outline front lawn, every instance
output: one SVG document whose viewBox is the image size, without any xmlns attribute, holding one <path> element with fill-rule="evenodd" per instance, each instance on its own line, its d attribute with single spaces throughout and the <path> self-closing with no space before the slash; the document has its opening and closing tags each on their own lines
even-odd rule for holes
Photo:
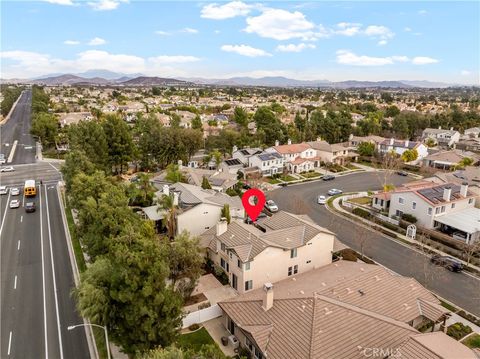
<svg viewBox="0 0 480 359">
<path fill-rule="evenodd" d="M 284 175 L 280 177 L 281 180 L 287 182 L 289 182 L 297 180 L 295 177 L 288 175 Z"/>
<path fill-rule="evenodd" d="M 320 177 L 321 175 L 320 173 L 313 171 L 315 172 L 309 172 L 301 173 L 300 175 L 305 178 L 313 178 Z"/>
<path fill-rule="evenodd" d="M 344 167 L 350 170 L 358 170 L 359 168 L 354 165 L 350 163 L 348 163 L 344 165 Z"/>
<path fill-rule="evenodd" d="M 193 349 L 196 351 L 200 350 L 203 345 L 216 344 L 206 329 L 203 327 L 198 330 L 193 332 L 180 335 L 177 343 L 179 348 L 188 349 Z"/>
<path fill-rule="evenodd" d="M 472 349 L 475 348 L 480 348 L 480 334 L 475 333 L 475 334 L 470 335 L 469 337 L 462 342 L 464 344 L 470 348 Z"/>
<path fill-rule="evenodd" d="M 268 177 L 267 180 L 268 183 L 273 184 L 277 184 L 281 182 L 280 180 L 274 178 Z"/>
<path fill-rule="evenodd" d="M 371 205 L 372 201 L 373 200 L 369 197 L 361 197 L 357 198 L 353 198 L 348 201 L 351 202 L 362 205 Z"/>
</svg>

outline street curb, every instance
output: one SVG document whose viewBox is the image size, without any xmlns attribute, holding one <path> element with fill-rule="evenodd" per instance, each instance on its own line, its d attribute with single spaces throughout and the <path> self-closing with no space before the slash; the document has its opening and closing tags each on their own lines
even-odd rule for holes
<svg viewBox="0 0 480 359">
<path fill-rule="evenodd" d="M 73 249 L 71 237 L 67 222 L 65 211 L 65 206 L 63 200 L 64 198 L 61 194 L 62 188 L 59 181 L 57 184 L 57 194 L 61 209 L 61 215 L 65 233 L 66 234 L 67 244 L 72 270 L 74 277 L 75 286 L 78 287 L 80 280 L 80 275 L 77 264 L 75 255 Z M 94 337 L 92 327 L 89 325 L 90 321 L 83 317 L 84 324 L 88 324 L 84 326 L 85 333 L 90 354 L 90 358 L 97 359 L 99 358 L 96 342 Z"/>
</svg>

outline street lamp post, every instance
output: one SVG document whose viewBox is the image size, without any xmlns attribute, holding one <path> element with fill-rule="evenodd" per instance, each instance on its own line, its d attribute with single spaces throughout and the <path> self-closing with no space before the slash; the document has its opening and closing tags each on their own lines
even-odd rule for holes
<svg viewBox="0 0 480 359">
<path fill-rule="evenodd" d="M 107 355 L 108 359 L 111 359 L 109 344 L 108 338 L 108 334 L 106 326 L 102 326 L 97 324 L 85 323 L 81 323 L 83 324 L 72 325 L 67 327 L 67 328 L 69 331 L 81 326 L 92 326 L 101 328 L 104 330 L 106 343 L 107 351 Z"/>
</svg>

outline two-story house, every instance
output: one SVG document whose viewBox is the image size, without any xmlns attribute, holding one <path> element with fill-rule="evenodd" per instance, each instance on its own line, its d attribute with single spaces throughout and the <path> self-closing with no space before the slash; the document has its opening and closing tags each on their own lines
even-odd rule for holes
<svg viewBox="0 0 480 359">
<path fill-rule="evenodd" d="M 453 149 L 451 150 L 445 150 L 430 154 L 423 159 L 423 164 L 427 166 L 446 170 L 450 169 L 458 164 L 466 158 L 472 159 L 472 164 L 474 165 L 480 162 L 480 155 L 469 151 L 464 151 L 457 149 Z"/>
<path fill-rule="evenodd" d="M 357 153 L 353 151 L 353 148 L 347 147 L 340 144 L 329 144 L 328 142 L 320 140 L 309 142 L 308 141 L 308 145 L 316 151 L 316 155 L 320 160 L 321 162 L 328 163 L 333 163 L 341 165 L 351 161 L 356 161 L 358 157 Z"/>
<path fill-rule="evenodd" d="M 261 152 L 263 153 L 256 154 L 249 157 L 248 162 L 250 168 L 258 168 L 259 172 L 264 176 L 270 176 L 275 174 L 279 174 L 283 173 L 285 165 L 285 161 L 283 157 L 279 153 L 273 152 Z"/>
<path fill-rule="evenodd" d="M 286 169 L 290 172 L 297 173 L 308 171 L 320 166 L 320 160 L 317 156 L 316 152 L 310 145 L 306 143 L 292 144 L 289 139 L 287 145 L 279 145 L 277 140 L 276 145 L 265 150 L 267 153 L 277 153 L 283 157 Z"/>
<path fill-rule="evenodd" d="M 237 146 L 233 146 L 232 153 L 232 158 L 240 160 L 245 166 L 249 166 L 249 158 L 254 155 L 259 154 L 263 152 L 263 150 L 259 148 L 248 148 L 238 149 Z"/>
<path fill-rule="evenodd" d="M 389 214 L 390 217 L 400 217 L 403 213 L 415 216 L 419 225 L 429 229 L 438 229 L 452 236 L 453 238 L 465 241 L 468 243 L 480 239 L 480 209 L 474 207 L 475 203 L 475 195 L 468 191 L 468 185 L 466 182 L 461 185 L 457 185 L 452 183 L 440 184 L 431 183 L 424 186 L 410 188 L 406 187 L 390 193 Z"/>
<path fill-rule="evenodd" d="M 418 155 L 416 162 L 420 161 L 428 155 L 428 148 L 423 143 L 414 141 L 404 140 L 406 141 L 395 140 L 394 138 L 390 138 L 385 140 L 381 142 L 378 149 L 381 154 L 386 154 L 392 152 L 392 151 L 401 156 L 405 151 L 410 150 L 416 150 Z"/>
<path fill-rule="evenodd" d="M 439 127 L 438 129 L 430 128 L 426 128 L 422 133 L 422 140 L 425 141 L 428 139 L 432 139 L 441 147 L 451 147 L 460 140 L 460 133 L 452 128 L 449 130 Z"/>
<path fill-rule="evenodd" d="M 265 232 L 252 225 L 245 224 L 241 221 L 233 221 L 228 225 L 225 220 L 218 222 L 216 226 L 204 232 L 201 236 L 201 244 L 206 250 L 206 255 L 213 263 L 222 268 L 228 276 L 232 287 L 240 293 L 260 288 L 267 282 L 275 282 L 331 263 L 334 240 L 334 234 L 328 230 L 298 216 L 281 211 L 259 223 Z"/>
</svg>

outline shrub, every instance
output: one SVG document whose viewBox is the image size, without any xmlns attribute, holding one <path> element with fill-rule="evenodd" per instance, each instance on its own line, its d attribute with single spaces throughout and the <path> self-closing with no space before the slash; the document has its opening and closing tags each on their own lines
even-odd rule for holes
<svg viewBox="0 0 480 359">
<path fill-rule="evenodd" d="M 462 323 L 458 322 L 448 327 L 447 332 L 447 334 L 457 340 L 459 340 L 472 332 L 472 329 L 468 326 L 467 326 Z"/>
<path fill-rule="evenodd" d="M 208 300 L 208 302 L 200 304 L 198 307 L 199 310 L 207 308 L 211 306 L 211 304 Z"/>
<path fill-rule="evenodd" d="M 466 319 L 470 321 L 478 326 L 480 326 L 480 319 L 472 315 L 465 312 L 465 311 L 462 310 L 457 313 L 457 314 Z"/>
<path fill-rule="evenodd" d="M 365 219 L 370 219 L 372 216 L 369 212 L 361 208 L 354 208 L 352 211 L 352 213 L 356 215 Z"/>
<path fill-rule="evenodd" d="M 194 331 L 199 329 L 200 327 L 200 325 L 196 323 L 192 324 L 187 328 L 191 331 Z"/>
<path fill-rule="evenodd" d="M 415 223 L 417 222 L 417 218 L 416 217 L 412 215 L 407 213 L 403 213 L 401 216 L 402 219 L 406 221 L 411 223 Z"/>
<path fill-rule="evenodd" d="M 342 256 L 343 260 L 356 262 L 357 260 L 357 255 L 355 251 L 349 248 L 344 248 L 346 249 L 341 250 L 339 254 Z"/>
</svg>

